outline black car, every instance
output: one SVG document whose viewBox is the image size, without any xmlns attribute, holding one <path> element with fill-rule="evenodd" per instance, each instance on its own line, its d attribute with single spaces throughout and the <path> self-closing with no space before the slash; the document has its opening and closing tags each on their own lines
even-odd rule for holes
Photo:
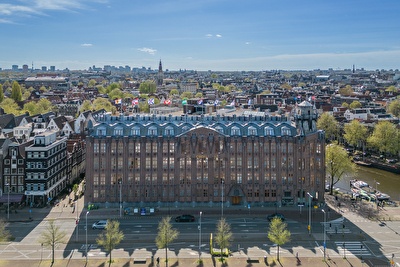
<svg viewBox="0 0 400 267">
<path fill-rule="evenodd" d="M 192 215 L 186 215 L 188 214 L 185 215 L 177 216 L 175 219 L 176 222 L 193 222 L 195 221 L 195 217 Z"/>
<path fill-rule="evenodd" d="M 272 214 L 267 216 L 268 221 L 272 221 L 274 219 L 272 218 L 277 218 L 281 220 L 281 221 L 285 221 L 285 218 L 283 214 L 277 213 Z"/>
</svg>

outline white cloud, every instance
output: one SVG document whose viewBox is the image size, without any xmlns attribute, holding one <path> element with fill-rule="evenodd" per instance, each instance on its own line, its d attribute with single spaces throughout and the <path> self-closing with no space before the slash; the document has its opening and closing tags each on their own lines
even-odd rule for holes
<svg viewBox="0 0 400 267">
<path fill-rule="evenodd" d="M 220 34 L 216 34 L 217 39 L 218 38 L 221 38 L 223 36 Z"/>
<path fill-rule="evenodd" d="M 211 34 L 206 34 L 206 38 L 212 38 L 214 36 Z"/>
<path fill-rule="evenodd" d="M 245 42 L 246 45 L 250 45 L 252 43 L 250 42 Z"/>
<path fill-rule="evenodd" d="M 138 51 L 144 52 L 149 54 L 154 55 L 157 51 L 157 50 L 150 48 L 142 47 L 144 48 L 138 48 Z"/>
<path fill-rule="evenodd" d="M 80 45 L 83 47 L 91 47 L 94 45 L 89 43 L 88 43 L 84 43 Z"/>
</svg>

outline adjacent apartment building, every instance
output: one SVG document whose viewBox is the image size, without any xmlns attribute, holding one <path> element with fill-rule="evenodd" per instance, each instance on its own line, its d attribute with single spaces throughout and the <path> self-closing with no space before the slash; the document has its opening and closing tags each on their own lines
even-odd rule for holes
<svg viewBox="0 0 400 267">
<path fill-rule="evenodd" d="M 124 207 L 168 206 L 172 204 L 178 206 L 220 205 L 221 201 L 225 206 L 234 205 L 294 205 L 303 204 L 308 201 L 308 192 L 313 196 L 313 202 L 323 202 L 325 183 L 325 142 L 324 133 L 316 128 L 317 112 L 309 102 L 304 101 L 296 107 L 290 116 L 273 116 L 262 113 L 223 116 L 219 115 L 146 116 L 142 114 L 134 116 L 112 116 L 108 114 L 100 114 L 88 123 L 88 134 L 86 138 L 86 182 L 85 203 L 116 205 L 122 201 Z"/>
</svg>

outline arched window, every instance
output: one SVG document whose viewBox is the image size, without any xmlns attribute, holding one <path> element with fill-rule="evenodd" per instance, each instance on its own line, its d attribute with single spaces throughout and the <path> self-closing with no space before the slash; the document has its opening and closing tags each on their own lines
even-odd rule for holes
<svg viewBox="0 0 400 267">
<path fill-rule="evenodd" d="M 123 134 L 123 128 L 121 127 L 116 127 L 114 130 L 114 135 L 117 136 L 122 136 Z"/>
<path fill-rule="evenodd" d="M 167 126 L 165 129 L 165 135 L 168 136 L 173 136 L 174 134 L 174 128 L 171 126 Z"/>
<path fill-rule="evenodd" d="M 234 136 L 239 136 L 241 134 L 240 131 L 239 127 L 235 126 L 234 125 L 231 129 L 231 135 Z"/>
<path fill-rule="evenodd" d="M 284 136 L 290 136 L 291 134 L 291 130 L 287 127 L 282 127 L 281 132 L 283 137 Z"/>
<path fill-rule="evenodd" d="M 250 126 L 248 129 L 248 134 L 249 136 L 253 136 L 257 135 L 257 130 L 254 126 Z"/>
<path fill-rule="evenodd" d="M 265 128 L 265 135 L 268 136 L 273 136 L 275 135 L 274 130 L 272 127 L 269 126 Z"/>
<path fill-rule="evenodd" d="M 131 135 L 136 136 L 140 136 L 140 128 L 138 127 L 133 127 L 131 130 Z"/>
<path fill-rule="evenodd" d="M 215 130 L 221 133 L 224 133 L 224 131 L 222 127 L 221 126 L 217 126 L 216 125 Z"/>
<path fill-rule="evenodd" d="M 157 134 L 157 128 L 154 126 L 152 126 L 148 128 L 148 135 L 151 136 L 156 136 Z"/>
</svg>

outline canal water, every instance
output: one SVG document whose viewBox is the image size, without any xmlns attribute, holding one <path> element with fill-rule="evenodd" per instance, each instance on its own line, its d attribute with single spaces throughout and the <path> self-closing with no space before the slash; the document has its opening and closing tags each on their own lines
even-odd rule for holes
<svg viewBox="0 0 400 267">
<path fill-rule="evenodd" d="M 376 188 L 377 186 L 377 190 L 390 196 L 390 200 L 395 201 L 400 201 L 400 175 L 382 170 L 366 167 L 358 166 L 358 172 L 352 176 L 346 175 L 334 186 L 343 189 L 350 192 L 350 180 L 355 179 L 364 181 L 368 183 L 371 187 Z"/>
</svg>

